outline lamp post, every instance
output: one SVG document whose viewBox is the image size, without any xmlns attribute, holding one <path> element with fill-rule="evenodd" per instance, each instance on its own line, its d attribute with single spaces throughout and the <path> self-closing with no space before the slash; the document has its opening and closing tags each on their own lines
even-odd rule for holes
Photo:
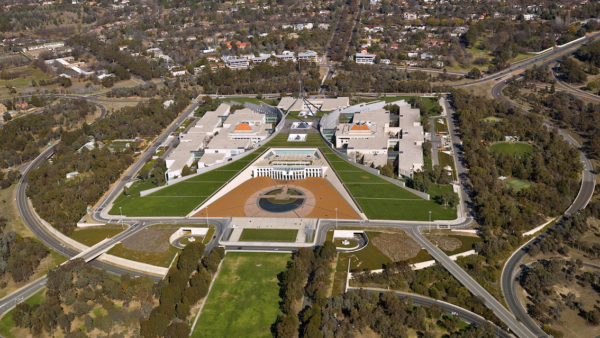
<svg viewBox="0 0 600 338">
<path fill-rule="evenodd" d="M 429 215 L 429 222 L 431 222 L 431 213 L 432 213 L 430 209 L 428 213 Z"/>
<path fill-rule="evenodd" d="M 121 216 L 120 220 L 121 224 L 123 221 L 122 208 L 123 207 L 119 206 L 120 214 L 120 218 Z"/>
</svg>

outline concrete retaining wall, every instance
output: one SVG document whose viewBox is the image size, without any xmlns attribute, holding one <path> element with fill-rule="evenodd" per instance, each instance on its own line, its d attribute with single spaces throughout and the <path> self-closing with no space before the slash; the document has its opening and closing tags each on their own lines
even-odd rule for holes
<svg viewBox="0 0 600 338">
<path fill-rule="evenodd" d="M 104 253 L 97 258 L 97 260 L 115 265 L 121 266 L 131 270 L 135 270 L 143 273 L 150 274 L 162 277 L 166 275 L 168 271 L 168 268 L 156 266 L 127 259 Z"/>
<path fill-rule="evenodd" d="M 171 244 L 177 239 L 184 235 L 184 231 L 189 231 L 191 235 L 198 236 L 205 236 L 208 232 L 209 227 L 182 227 L 177 230 L 170 236 L 169 241 Z"/>
</svg>

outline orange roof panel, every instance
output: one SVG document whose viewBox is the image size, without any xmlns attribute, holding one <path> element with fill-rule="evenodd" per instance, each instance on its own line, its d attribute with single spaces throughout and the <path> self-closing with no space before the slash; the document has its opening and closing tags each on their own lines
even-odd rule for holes
<svg viewBox="0 0 600 338">
<path fill-rule="evenodd" d="M 355 124 L 351 127 L 351 131 L 368 131 L 370 130 L 368 126 L 365 124 Z"/>
<path fill-rule="evenodd" d="M 242 122 L 235 128 L 235 131 L 252 131 L 252 129 L 249 124 L 250 123 Z"/>
</svg>

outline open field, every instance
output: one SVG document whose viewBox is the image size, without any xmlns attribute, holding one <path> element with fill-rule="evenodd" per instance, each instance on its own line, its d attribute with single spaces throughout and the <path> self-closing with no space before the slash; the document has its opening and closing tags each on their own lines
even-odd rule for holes
<svg viewBox="0 0 600 338">
<path fill-rule="evenodd" d="M 2 337 L 9 338 L 19 337 L 23 334 L 27 334 L 28 330 L 19 328 L 15 328 L 15 323 L 13 317 L 14 309 L 10 311 L 0 319 L 0 334 Z M 44 288 L 27 299 L 23 302 L 32 306 L 34 305 L 41 304 L 45 299 L 44 292 L 45 294 L 46 289 Z M 16 332 L 18 331 L 24 331 L 22 332 Z"/>
<path fill-rule="evenodd" d="M 439 165 L 443 168 L 447 166 L 451 166 L 452 170 L 453 179 L 457 179 L 455 166 L 454 159 L 452 156 L 440 151 L 439 153 L 438 151 L 438 157 Z"/>
<path fill-rule="evenodd" d="M 226 256 L 206 302 L 195 329 L 192 333 L 192 337 L 271 337 L 270 327 L 275 321 L 279 312 L 279 289 L 277 275 L 285 269 L 287 263 L 290 258 L 290 254 L 264 253 L 252 253 L 230 252 Z"/>
<path fill-rule="evenodd" d="M 298 230 L 294 229 L 244 229 L 240 237 L 239 241 L 246 241 L 269 242 L 295 242 Z"/>
<path fill-rule="evenodd" d="M 505 119 L 493 116 L 489 116 L 483 119 L 485 122 L 492 123 L 498 123 L 503 121 Z"/>
<path fill-rule="evenodd" d="M 526 143 L 512 142 L 501 142 L 490 145 L 490 149 L 496 152 L 504 154 L 510 154 L 519 156 L 523 155 L 528 154 L 534 151 L 534 147 L 531 145 Z"/>
<path fill-rule="evenodd" d="M 91 246 L 107 238 L 113 237 L 115 235 L 125 230 L 125 227 L 118 225 L 104 225 L 106 226 L 101 226 L 85 228 L 77 228 L 69 237 L 75 240 L 88 246 Z"/>
<path fill-rule="evenodd" d="M 19 74 L 16 78 L 8 80 L 0 80 L 0 87 L 11 86 L 17 88 L 25 88 L 31 86 L 32 81 L 49 80 L 52 78 L 47 75 L 39 69 L 29 66 L 24 66 L 22 67 L 17 67 L 9 69 L 9 73 L 15 74 Z"/>
<path fill-rule="evenodd" d="M 505 185 L 518 192 L 519 191 L 529 188 L 531 185 L 531 183 L 527 181 L 514 178 L 510 178 L 504 181 Z"/>
</svg>

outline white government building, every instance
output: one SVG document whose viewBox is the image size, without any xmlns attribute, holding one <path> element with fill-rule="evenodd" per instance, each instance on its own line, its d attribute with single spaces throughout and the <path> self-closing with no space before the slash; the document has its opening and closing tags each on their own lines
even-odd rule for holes
<svg viewBox="0 0 600 338">
<path fill-rule="evenodd" d="M 423 170 L 423 155 L 424 131 L 420 121 L 420 111 L 411 107 L 408 103 L 403 100 L 387 103 L 381 101 L 368 104 L 363 103 L 343 109 L 339 113 L 346 116 L 352 116 L 352 123 L 338 123 L 335 132 L 335 148 L 345 148 L 348 156 L 352 158 L 359 158 L 364 165 L 382 166 L 387 165 L 388 159 L 388 149 L 398 147 L 398 174 L 411 177 L 414 172 Z M 399 106 L 399 125 L 395 127 L 390 127 L 390 112 L 384 107 L 389 104 Z"/>
<path fill-rule="evenodd" d="M 231 113 L 231 106 L 223 103 L 214 111 L 208 111 L 185 133 L 179 135 L 179 145 L 166 157 L 167 175 L 168 179 L 180 177 L 183 169 L 186 165 L 191 166 L 197 159 L 199 168 L 221 163 L 232 157 L 251 149 L 257 144 L 268 137 L 272 127 L 272 123 L 266 123 L 266 114 L 247 108 L 240 109 Z"/>
<path fill-rule="evenodd" d="M 270 177 L 277 180 L 295 180 L 304 179 L 308 177 L 324 177 L 328 166 L 326 161 L 318 150 L 314 148 L 271 148 L 258 160 L 252 166 L 252 177 Z"/>
</svg>

